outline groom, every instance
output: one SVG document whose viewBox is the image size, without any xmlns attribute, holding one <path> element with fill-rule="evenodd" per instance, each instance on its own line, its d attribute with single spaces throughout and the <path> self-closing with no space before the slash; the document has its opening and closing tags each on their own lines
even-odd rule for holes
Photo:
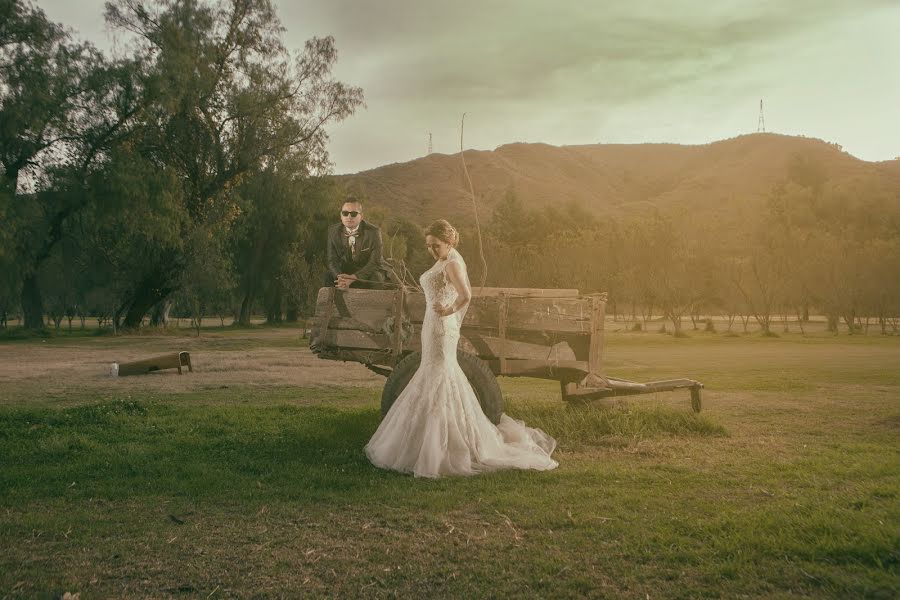
<svg viewBox="0 0 900 600">
<path fill-rule="evenodd" d="M 343 202 L 340 214 L 341 222 L 329 228 L 327 247 L 327 270 L 323 277 L 325 287 L 381 289 L 385 278 L 382 262 L 382 241 L 380 229 L 364 220 L 362 203 L 352 195 Z"/>
</svg>

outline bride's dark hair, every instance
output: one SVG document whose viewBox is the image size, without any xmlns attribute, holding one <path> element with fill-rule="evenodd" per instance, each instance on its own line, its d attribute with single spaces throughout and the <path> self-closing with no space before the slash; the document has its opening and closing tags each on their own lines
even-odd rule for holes
<svg viewBox="0 0 900 600">
<path fill-rule="evenodd" d="M 459 233 L 447 220 L 441 219 L 434 222 L 425 229 L 425 236 L 430 235 L 435 237 L 454 247 L 458 245 L 459 241 Z"/>
</svg>

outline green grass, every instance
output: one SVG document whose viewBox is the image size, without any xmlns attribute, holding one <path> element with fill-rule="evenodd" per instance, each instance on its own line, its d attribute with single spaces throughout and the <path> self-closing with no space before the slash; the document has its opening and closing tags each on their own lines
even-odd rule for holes
<svg viewBox="0 0 900 600">
<path fill-rule="evenodd" d="M 687 391 L 574 406 L 561 403 L 556 383 L 525 379 L 502 380 L 509 415 L 546 430 L 558 439 L 560 468 L 548 473 L 502 472 L 470 478 L 421 480 L 372 468 L 361 450 L 378 424 L 378 387 L 266 387 L 261 383 L 176 393 L 150 390 L 68 393 L 66 398 L 47 398 L 22 383 L 0 411 L 0 590 L 8 597 L 51 597 L 70 590 L 86 597 L 360 597 L 623 597 L 896 598 L 900 555 L 900 384 L 897 373 L 900 340 L 834 338 L 803 342 L 783 338 L 674 337 L 624 334 L 607 337 L 608 372 L 636 379 L 686 376 L 706 382 L 703 414 L 691 413 Z M 267 347 L 265 331 L 253 339 L 208 340 L 217 353 Z"/>
</svg>

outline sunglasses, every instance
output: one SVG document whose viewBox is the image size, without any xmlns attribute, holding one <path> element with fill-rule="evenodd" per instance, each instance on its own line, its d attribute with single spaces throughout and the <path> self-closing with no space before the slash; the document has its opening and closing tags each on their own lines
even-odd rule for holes
<svg viewBox="0 0 900 600">
<path fill-rule="evenodd" d="M 358 212 L 360 211 L 349 211 L 341 210 L 341 215 L 345 217 L 350 217 L 354 218 L 361 213 Z"/>
</svg>

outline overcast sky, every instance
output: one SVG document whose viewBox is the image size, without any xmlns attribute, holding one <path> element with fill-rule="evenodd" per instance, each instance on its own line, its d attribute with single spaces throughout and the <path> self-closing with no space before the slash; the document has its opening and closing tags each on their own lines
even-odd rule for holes
<svg viewBox="0 0 900 600">
<path fill-rule="evenodd" d="M 460 116 L 466 111 L 465 148 L 490 149 L 514 141 L 568 144 L 664 142 L 698 144 L 756 131 L 760 98 L 764 101 L 766 130 L 825 139 L 866 160 L 890 160 L 900 154 L 900 0 L 449 0 L 277 0 L 288 47 L 300 50 L 308 37 L 334 35 L 339 51 L 336 77 L 364 89 L 367 108 L 331 129 L 330 151 L 336 174 L 353 172 L 424 156 L 430 131 L 435 152 L 458 153 Z M 66 24 L 104 49 L 112 46 L 103 21 L 103 0 L 36 0 L 52 20 Z"/>
</svg>

